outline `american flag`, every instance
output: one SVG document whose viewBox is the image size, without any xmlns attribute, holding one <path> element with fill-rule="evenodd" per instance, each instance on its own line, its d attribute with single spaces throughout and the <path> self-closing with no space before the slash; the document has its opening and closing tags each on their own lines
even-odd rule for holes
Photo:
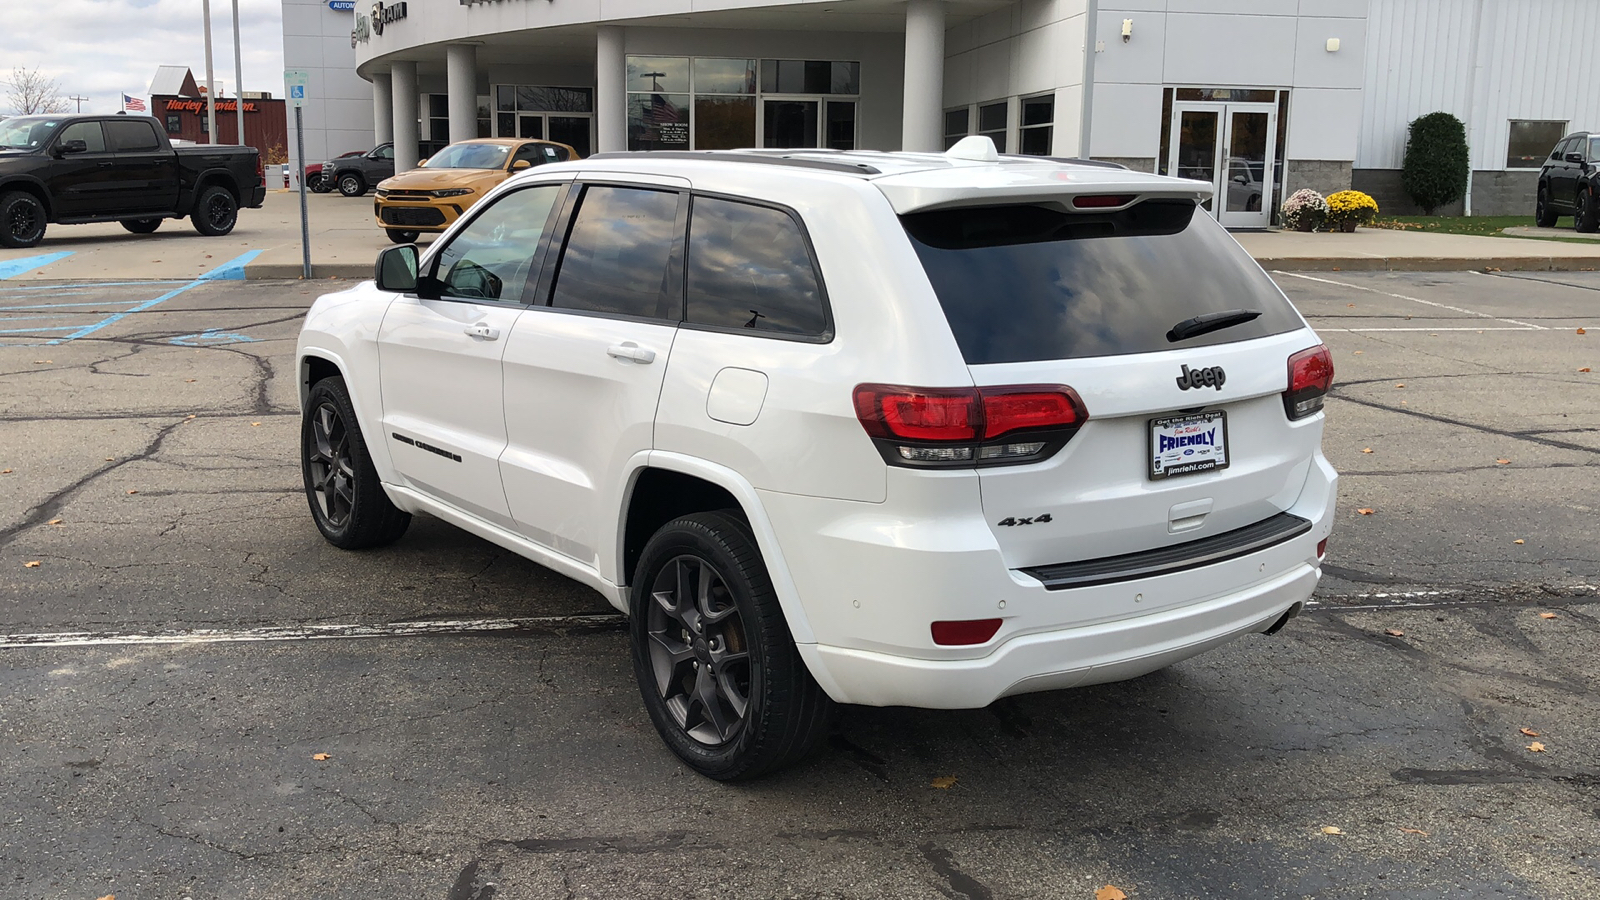
<svg viewBox="0 0 1600 900">
<path fill-rule="evenodd" d="M 146 103 L 143 99 L 137 98 L 124 94 L 122 95 L 124 111 L 147 112 L 148 108 Z"/>
</svg>

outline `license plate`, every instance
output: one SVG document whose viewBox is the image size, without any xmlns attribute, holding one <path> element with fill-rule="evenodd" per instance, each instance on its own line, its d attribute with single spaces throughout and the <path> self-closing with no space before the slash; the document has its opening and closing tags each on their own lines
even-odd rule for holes
<svg viewBox="0 0 1600 900">
<path fill-rule="evenodd" d="M 1150 478 L 1156 480 L 1225 468 L 1229 465 L 1227 430 L 1225 411 L 1213 411 L 1195 414 L 1151 419 L 1149 449 L 1151 457 Z"/>
</svg>

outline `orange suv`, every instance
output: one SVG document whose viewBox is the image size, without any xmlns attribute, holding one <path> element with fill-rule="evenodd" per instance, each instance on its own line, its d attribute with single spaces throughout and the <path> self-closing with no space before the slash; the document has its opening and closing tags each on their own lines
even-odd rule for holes
<svg viewBox="0 0 1600 900">
<path fill-rule="evenodd" d="M 449 145 L 415 169 L 398 174 L 378 184 L 374 209 L 377 223 L 394 243 L 413 243 L 422 232 L 442 233 L 490 190 L 515 173 L 537 166 L 581 157 L 570 145 L 550 141 L 497 138 L 471 140 Z"/>
</svg>

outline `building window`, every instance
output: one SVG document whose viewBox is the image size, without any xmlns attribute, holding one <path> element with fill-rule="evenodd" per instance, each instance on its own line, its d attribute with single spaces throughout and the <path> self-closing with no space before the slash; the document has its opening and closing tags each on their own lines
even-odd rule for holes
<svg viewBox="0 0 1600 900">
<path fill-rule="evenodd" d="M 944 147 L 947 151 L 963 138 L 970 134 L 970 109 L 965 107 L 944 111 Z"/>
<path fill-rule="evenodd" d="M 176 113 L 170 113 L 165 116 L 165 123 L 166 131 L 170 134 L 179 134 L 182 132 L 181 115 Z"/>
<path fill-rule="evenodd" d="M 1553 147 L 1566 135 L 1567 121 L 1510 120 L 1506 169 L 1539 169 Z"/>
<path fill-rule="evenodd" d="M 860 70 L 859 62 L 668 57 L 627 57 L 628 146 L 630 150 L 714 150 L 747 147 L 855 149 Z"/>
<path fill-rule="evenodd" d="M 978 134 L 990 137 L 999 153 L 1007 153 L 1008 109 L 1009 104 L 1006 100 L 994 103 L 978 106 Z"/>
<path fill-rule="evenodd" d="M 1052 154 L 1053 132 L 1054 94 L 1035 97 L 1023 98 L 1021 102 L 1021 120 L 1019 136 L 1020 152 L 1027 155 L 1048 156 Z"/>
</svg>

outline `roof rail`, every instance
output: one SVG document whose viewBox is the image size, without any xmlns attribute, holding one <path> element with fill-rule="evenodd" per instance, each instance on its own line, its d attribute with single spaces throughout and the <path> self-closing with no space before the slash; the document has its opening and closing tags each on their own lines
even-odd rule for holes
<svg viewBox="0 0 1600 900">
<path fill-rule="evenodd" d="M 1000 154 L 1002 160 L 1031 161 L 1036 162 L 1040 161 L 1060 163 L 1090 167 L 1128 170 L 1127 166 L 1123 164 L 1109 161 L 1077 158 L 1068 158 L 1019 154 Z"/>
<path fill-rule="evenodd" d="M 862 163 L 849 163 L 790 156 L 780 156 L 763 153 L 744 153 L 733 151 L 630 151 L 597 153 L 584 160 L 618 160 L 634 158 L 646 158 L 680 160 L 702 160 L 749 163 L 803 168 L 857 175 L 873 175 L 882 174 L 878 168 Z"/>
</svg>

